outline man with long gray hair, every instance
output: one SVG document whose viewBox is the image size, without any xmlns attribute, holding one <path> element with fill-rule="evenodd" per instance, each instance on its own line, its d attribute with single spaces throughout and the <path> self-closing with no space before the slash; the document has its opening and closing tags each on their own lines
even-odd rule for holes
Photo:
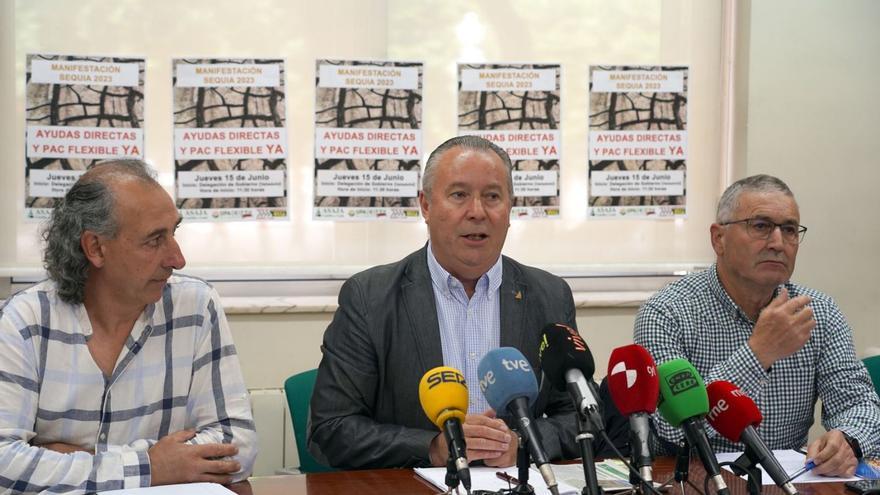
<svg viewBox="0 0 880 495">
<path fill-rule="evenodd" d="M 861 455 L 880 455 L 880 403 L 864 366 L 855 357 L 852 332 L 834 301 L 823 293 L 790 282 L 799 245 L 808 229 L 800 223 L 799 208 L 789 187 L 780 179 L 766 175 L 757 175 L 736 181 L 722 194 L 710 235 L 717 262 L 710 268 L 675 281 L 648 300 L 640 310 L 635 323 L 634 341 L 648 349 L 658 364 L 676 358 L 689 359 L 707 383 L 719 380 L 731 381 L 757 403 L 763 415 L 760 433 L 771 449 L 797 449 L 806 445 L 817 399 L 822 401 L 822 422 L 828 431 L 808 445 L 807 456 L 815 462 L 814 474 L 852 476 Z M 681 430 L 656 417 L 658 435 L 671 446 L 681 438 Z M 731 443 L 710 430 L 710 442 L 717 451 L 743 451 L 742 445 Z"/>
<path fill-rule="evenodd" d="M 246 478 L 251 471 L 256 453 L 256 437 L 249 402 L 229 328 L 216 291 L 201 280 L 172 274 L 186 263 L 174 236 L 181 219 L 173 202 L 141 161 L 122 160 L 99 163 L 79 178 L 53 212 L 45 231 L 44 265 L 50 278 L 10 297 L 0 309 L 0 460 L 0 491 L 82 493 L 196 481 L 229 482 Z"/>
</svg>

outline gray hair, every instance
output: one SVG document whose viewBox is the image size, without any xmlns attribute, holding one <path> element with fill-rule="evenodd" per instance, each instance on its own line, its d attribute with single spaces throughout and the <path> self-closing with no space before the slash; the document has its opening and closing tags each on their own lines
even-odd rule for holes
<svg viewBox="0 0 880 495">
<path fill-rule="evenodd" d="M 492 142 L 478 136 L 464 135 L 449 139 L 437 147 L 430 155 L 426 163 L 422 179 L 422 189 L 426 198 L 429 199 L 431 194 L 436 175 L 436 166 L 443 154 L 450 149 L 458 147 L 470 150 L 487 152 L 491 152 L 497 155 L 501 160 L 505 167 L 508 190 L 511 197 L 513 196 L 512 165 L 510 157 L 503 149 Z"/>
<path fill-rule="evenodd" d="M 97 163 L 78 179 L 55 208 L 48 223 L 43 230 L 42 237 L 46 244 L 43 256 L 44 267 L 48 275 L 56 284 L 59 297 L 65 302 L 76 304 L 83 302 L 85 284 L 88 273 L 89 263 L 81 246 L 81 235 L 87 230 L 112 239 L 118 234 L 119 226 L 114 210 L 115 202 L 111 184 L 129 180 L 136 180 L 160 187 L 148 165 L 141 160 L 111 160 Z"/>
<path fill-rule="evenodd" d="M 719 200 L 718 206 L 716 212 L 716 223 L 722 223 L 729 222 L 734 220 L 733 215 L 739 205 L 739 199 L 742 193 L 748 192 L 755 193 L 764 193 L 779 192 L 793 198 L 794 196 L 787 184 L 780 179 L 766 174 L 759 174 L 738 180 L 729 186 L 724 192 Z"/>
</svg>

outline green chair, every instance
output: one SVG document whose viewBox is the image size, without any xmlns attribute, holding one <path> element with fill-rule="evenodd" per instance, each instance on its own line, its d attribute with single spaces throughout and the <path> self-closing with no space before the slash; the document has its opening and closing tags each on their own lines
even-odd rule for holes
<svg viewBox="0 0 880 495">
<path fill-rule="evenodd" d="M 317 462 L 308 450 L 306 441 L 311 398 L 317 373 L 317 368 L 293 375 L 286 380 L 284 386 L 290 413 L 300 462 L 299 471 L 305 473 L 330 472 L 335 470 Z"/>
<path fill-rule="evenodd" d="M 869 373 L 870 376 L 878 395 L 880 395 L 880 355 L 876 355 L 865 358 L 862 360 Z"/>
</svg>

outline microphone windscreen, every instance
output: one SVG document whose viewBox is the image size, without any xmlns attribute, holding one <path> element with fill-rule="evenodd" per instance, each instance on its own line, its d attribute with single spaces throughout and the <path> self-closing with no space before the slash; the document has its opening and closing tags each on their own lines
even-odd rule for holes
<svg viewBox="0 0 880 495">
<path fill-rule="evenodd" d="M 735 442 L 739 442 L 742 432 L 749 426 L 757 427 L 762 420 L 762 415 L 753 400 L 735 385 L 727 381 L 715 381 L 707 386 L 710 409 L 706 417 L 708 421 L 716 431 L 729 440 Z"/>
<path fill-rule="evenodd" d="M 560 323 L 555 323 L 544 326 L 539 352 L 542 370 L 553 385 L 560 391 L 566 390 L 565 372 L 571 369 L 579 369 L 587 380 L 592 379 L 595 370 L 594 361 L 591 353 L 584 340 L 575 329 Z"/>
<path fill-rule="evenodd" d="M 419 397 L 421 405 L 426 415 L 438 428 L 442 429 L 445 422 L 450 419 L 455 418 L 464 423 L 466 412 L 468 408 L 468 392 L 463 375 L 456 368 L 441 366 L 429 370 L 422 378 L 419 385 Z"/>
<path fill-rule="evenodd" d="M 680 358 L 668 361 L 657 367 L 660 386 L 660 400 L 658 406 L 659 411 L 665 420 L 677 428 L 685 420 L 697 416 L 702 416 L 708 413 L 708 398 L 703 379 L 689 361 Z"/>
<path fill-rule="evenodd" d="M 659 393 L 659 383 L 656 365 L 650 353 L 643 347 L 636 344 L 633 344 L 617 348 L 612 351 L 608 366 L 607 381 L 612 400 L 620 412 L 626 416 L 639 412 L 652 413 L 656 410 Z"/>
<path fill-rule="evenodd" d="M 478 366 L 478 375 L 480 379 L 480 388 L 486 400 L 499 416 L 508 416 L 508 404 L 513 400 L 519 397 L 527 397 L 529 405 L 534 405 L 538 395 L 538 386 L 535 374 L 529 362 L 518 349 L 510 347 L 502 347 L 491 350 L 483 357 Z"/>
</svg>

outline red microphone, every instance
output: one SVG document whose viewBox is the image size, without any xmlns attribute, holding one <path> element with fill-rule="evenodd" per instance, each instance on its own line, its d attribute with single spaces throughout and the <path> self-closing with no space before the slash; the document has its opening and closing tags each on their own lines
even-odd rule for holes
<svg viewBox="0 0 880 495">
<path fill-rule="evenodd" d="M 633 465 L 638 468 L 643 479 L 649 484 L 652 480 L 652 460 L 649 443 L 649 415 L 656 411 L 659 393 L 659 382 L 655 363 L 649 352 L 639 345 L 631 344 L 613 350 L 609 361 L 607 379 L 609 390 L 612 400 L 621 413 L 629 417 L 631 456 Z"/>
<path fill-rule="evenodd" d="M 752 464 L 761 464 L 776 484 L 785 491 L 786 495 L 796 495 L 798 492 L 790 482 L 787 473 L 755 429 L 762 422 L 762 414 L 752 399 L 733 384 L 726 381 L 715 381 L 707 386 L 710 410 L 706 417 L 711 426 L 723 436 L 733 442 L 741 442 L 746 446 L 745 453 Z"/>
</svg>

